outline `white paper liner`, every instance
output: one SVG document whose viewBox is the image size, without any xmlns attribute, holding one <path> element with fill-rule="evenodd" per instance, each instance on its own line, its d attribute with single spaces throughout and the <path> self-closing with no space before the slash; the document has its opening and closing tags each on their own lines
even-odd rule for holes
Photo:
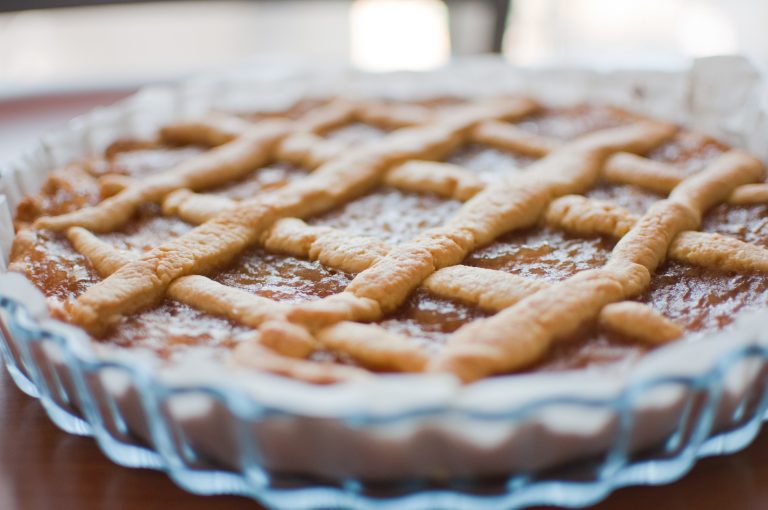
<svg viewBox="0 0 768 510">
<path fill-rule="evenodd" d="M 204 77 L 173 87 L 151 87 L 111 107 L 98 109 L 71 121 L 65 128 L 49 134 L 31 151 L 0 170 L 0 269 L 5 270 L 13 234 L 10 212 L 24 195 L 37 192 L 49 171 L 79 157 L 103 151 L 117 137 L 148 137 L 161 125 L 181 118 L 199 116 L 210 110 L 248 111 L 283 108 L 304 97 L 379 97 L 407 99 L 453 96 L 477 97 L 504 94 L 530 95 L 550 104 L 593 102 L 617 105 L 649 115 L 678 122 L 768 159 L 768 86 L 752 65 L 743 58 L 727 57 L 695 60 L 688 69 L 677 71 L 596 71 L 585 69 L 518 69 L 492 58 L 469 59 L 430 73 L 367 74 L 345 70 L 320 70 L 298 66 L 264 74 L 256 70 L 240 70 L 232 75 Z M 768 342 L 768 336 L 762 331 L 766 313 L 755 313 L 742 318 L 728 330 L 694 342 L 681 342 L 656 350 L 624 374 L 583 371 L 546 374 L 522 374 L 493 378 L 462 386 L 453 377 L 433 374 L 380 376 L 364 381 L 320 387 L 269 375 L 226 367 L 192 356 L 170 368 L 153 367 L 161 379 L 174 385 L 208 384 L 244 388 L 261 403 L 304 415 L 333 417 L 360 411 L 373 416 L 438 406 L 459 411 L 493 412 L 551 396 L 572 395 L 600 398 L 616 396 L 633 381 L 672 374 L 697 375 L 712 367 L 721 356 L 741 345 Z M 81 354 L 147 365 L 157 365 L 146 353 L 117 352 L 103 345 L 91 345 L 81 330 L 49 319 L 44 325 L 68 338 Z M 608 418 L 597 413 L 579 416 L 566 409 L 543 418 L 549 426 L 587 434 L 602 427 Z M 20 285 L 14 275 L 0 275 L 0 295 L 8 295 L 39 310 L 39 294 L 30 293 L 31 285 Z M 488 444 L 494 436 L 489 430 L 466 429 L 461 422 L 443 423 Z M 729 392 L 738 393 L 751 381 L 755 371 L 748 370 L 727 381 Z M 650 395 L 643 403 L 646 407 L 662 406 L 677 397 L 670 389 Z"/>
</svg>

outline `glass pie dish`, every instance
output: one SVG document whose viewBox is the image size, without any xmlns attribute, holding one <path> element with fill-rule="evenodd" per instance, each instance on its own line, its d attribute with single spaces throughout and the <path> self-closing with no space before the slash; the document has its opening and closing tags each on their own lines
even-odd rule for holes
<svg viewBox="0 0 768 510">
<path fill-rule="evenodd" d="M 68 432 L 94 435 L 107 456 L 122 465 L 164 468 L 182 487 L 197 493 L 242 493 L 277 508 L 405 506 L 415 508 L 479 506 L 516 508 L 536 504 L 588 505 L 622 484 L 662 483 L 682 475 L 699 456 L 735 451 L 755 436 L 765 411 L 765 350 L 761 311 L 746 315 L 721 333 L 656 349 L 623 374 L 584 370 L 503 376 L 464 385 L 443 374 L 389 375 L 322 388 L 261 373 L 238 371 L 191 356 L 166 367 L 148 353 L 94 344 L 83 331 L 47 317 L 45 301 L 21 275 L 0 276 L 4 358 L 15 381 L 26 392 L 39 397 L 53 420 Z M 77 119 L 3 174 L 3 197 L 14 208 L 22 195 L 38 190 L 49 170 L 80 156 L 100 151 L 114 139 L 147 135 L 166 122 L 214 110 L 261 108 L 324 95 L 409 98 L 483 96 L 514 92 L 567 103 L 599 100 L 648 112 L 713 133 L 764 158 L 767 152 L 761 141 L 766 128 L 762 82 L 747 63 L 737 59 L 699 61 L 686 71 L 604 73 L 574 70 L 516 70 L 495 61 L 472 61 L 433 73 L 377 76 L 302 71 L 281 77 L 237 76 L 200 80 L 181 87 L 149 89 L 128 101 Z M 4 255 L 9 252 L 13 229 L 9 214 L 0 224 Z M 738 91 L 731 86 L 734 75 L 742 77 Z"/>
</svg>

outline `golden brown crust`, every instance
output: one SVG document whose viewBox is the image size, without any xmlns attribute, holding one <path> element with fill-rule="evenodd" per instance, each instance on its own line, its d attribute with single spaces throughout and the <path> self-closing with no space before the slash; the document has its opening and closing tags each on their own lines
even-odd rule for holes
<svg viewBox="0 0 768 510">
<path fill-rule="evenodd" d="M 752 272 L 768 273 L 768 251 L 764 248 L 723 235 L 688 231 L 678 235 L 670 246 L 669 256 L 680 262 L 727 271 L 743 273 Z"/>
<path fill-rule="evenodd" d="M 215 195 L 195 193 L 188 189 L 179 189 L 167 195 L 162 204 L 162 210 L 164 215 L 169 216 L 177 216 L 189 223 L 196 224 L 202 224 L 223 212 L 232 209 L 236 206 L 236 202 L 225 197 Z"/>
<path fill-rule="evenodd" d="M 389 370 L 407 372 L 421 372 L 429 359 L 425 352 L 406 337 L 389 331 L 373 324 L 364 324 L 353 322 L 340 322 L 320 330 L 315 335 L 318 341 L 328 348 L 349 354 L 354 359 L 367 368 L 378 370 Z"/>
<path fill-rule="evenodd" d="M 238 117 L 219 113 L 209 114 L 206 118 L 170 124 L 162 127 L 159 132 L 160 142 L 172 145 L 199 145 L 212 147 L 225 144 L 242 135 L 251 127 L 250 123 Z"/>
<path fill-rule="evenodd" d="M 568 195 L 552 201 L 544 216 L 544 221 L 551 226 L 557 227 L 576 234 L 587 235 L 606 235 L 619 238 L 626 234 L 638 219 L 624 208 L 610 202 L 595 201 L 579 195 Z"/>
<path fill-rule="evenodd" d="M 82 227 L 73 227 L 67 230 L 67 238 L 76 250 L 87 258 L 99 274 L 103 277 L 105 277 L 113 273 L 136 258 L 132 255 L 118 251 Z"/>
<path fill-rule="evenodd" d="M 299 119 L 296 123 L 295 130 L 299 132 L 306 132 L 318 134 L 322 134 L 341 126 L 355 119 L 356 106 L 354 103 L 341 99 L 337 99 L 327 103 L 320 107 L 310 111 Z"/>
<path fill-rule="evenodd" d="M 619 153 L 610 158 L 603 170 L 603 178 L 608 182 L 637 185 L 664 195 L 668 193 L 683 180 L 683 175 L 670 165 L 655 161 L 632 154 L 624 153 Z"/>
<path fill-rule="evenodd" d="M 670 199 L 681 203 L 702 214 L 713 206 L 728 199 L 739 186 L 753 183 L 762 179 L 764 170 L 762 162 L 754 156 L 740 150 L 730 150 L 722 155 L 707 167 L 707 171 L 698 173 L 688 178 L 675 188 L 670 195 Z"/>
<path fill-rule="evenodd" d="M 235 288 L 223 285 L 203 276 L 193 275 L 177 279 L 168 287 L 168 296 L 192 307 L 214 315 L 226 317 L 240 324 L 254 328 L 259 327 L 263 322 L 280 316 L 289 308 L 285 304 Z"/>
<path fill-rule="evenodd" d="M 347 145 L 335 141 L 325 139 L 318 135 L 313 133 L 297 133 L 286 138 L 279 144 L 276 150 L 276 157 L 280 159 L 305 168 L 313 169 L 338 156 L 347 148 Z"/>
<path fill-rule="evenodd" d="M 451 338 L 443 353 L 431 361 L 430 370 L 453 373 L 466 382 L 473 381 L 485 375 L 523 368 L 540 358 L 549 348 L 554 340 L 570 334 L 604 306 L 622 298 L 622 287 L 615 276 L 604 270 L 591 270 L 579 273 L 568 280 L 556 283 L 531 295 L 490 318 L 475 321 L 459 329 Z"/>
<path fill-rule="evenodd" d="M 280 316 L 289 308 L 284 304 L 231 287 L 220 284 L 203 276 L 193 275 L 177 279 L 168 287 L 168 297 L 211 314 L 226 317 L 243 325 L 256 328 L 263 322 Z M 67 232 L 67 237 L 77 251 L 84 255 L 101 275 L 106 277 L 137 259 L 135 255 L 119 251 L 99 239 L 88 231 L 80 227 L 72 227 Z"/>
<path fill-rule="evenodd" d="M 736 188 L 729 198 L 729 203 L 736 205 L 744 205 L 764 203 L 768 203 L 768 184 L 759 183 L 761 184 L 748 184 Z"/>
<path fill-rule="evenodd" d="M 550 285 L 546 281 L 529 279 L 500 271 L 461 265 L 456 265 L 443 268 L 433 273 L 423 282 L 423 286 L 434 294 L 445 298 L 456 299 L 472 304 L 489 311 L 499 311 Z"/>
<path fill-rule="evenodd" d="M 265 347 L 256 341 L 243 342 L 234 349 L 233 359 L 238 365 L 255 369 L 316 384 L 332 384 L 369 377 L 370 373 L 356 367 L 328 362 L 318 362 L 299 359 L 282 355 Z"/>
<path fill-rule="evenodd" d="M 318 341 L 303 327 L 278 319 L 273 319 L 261 325 L 259 332 L 258 342 L 264 346 L 280 354 L 290 357 L 303 359 L 308 357 L 317 350 L 320 345 Z"/>
<path fill-rule="evenodd" d="M 386 184 L 408 191 L 433 193 L 442 197 L 451 198 L 461 201 L 466 201 L 479 192 L 485 187 L 485 183 L 475 175 L 457 166 L 445 163 L 422 161 L 410 161 L 393 168 L 386 174 L 385 179 Z"/>
<path fill-rule="evenodd" d="M 510 123 L 488 121 L 480 124 L 473 131 L 471 137 L 474 142 L 481 143 L 533 157 L 543 157 L 561 146 L 561 142 L 528 132 Z"/>
<path fill-rule="evenodd" d="M 278 221 L 264 236 L 263 245 L 269 250 L 320 261 L 323 265 L 354 273 L 364 270 L 372 265 L 389 251 L 389 247 L 379 239 L 356 236 L 351 236 L 341 231 L 326 227 L 320 227 L 310 226 L 297 218 L 285 218 Z"/>
<path fill-rule="evenodd" d="M 380 304 L 374 299 L 359 296 L 347 291 L 319 300 L 294 306 L 287 314 L 288 319 L 293 322 L 304 326 L 311 330 L 316 330 L 352 317 L 356 317 L 362 321 L 373 321 L 382 316 Z"/>
<path fill-rule="evenodd" d="M 102 199 L 112 196 L 124 190 L 133 184 L 133 179 L 119 174 L 108 174 L 99 178 L 98 182 L 100 189 L 100 194 Z"/>
<path fill-rule="evenodd" d="M 741 273 L 766 272 L 766 259 L 768 251 L 761 247 L 719 234 L 690 231 L 685 231 L 677 235 L 669 248 L 667 255 L 672 259 L 683 263 Z M 638 218 L 622 208 L 610 203 L 595 201 L 576 195 L 570 195 L 553 201 L 545 215 L 545 221 L 552 226 L 564 229 L 569 232 L 584 235 L 600 234 L 620 238 L 637 222 Z M 740 185 L 737 190 L 745 187 Z"/>
<path fill-rule="evenodd" d="M 655 345 L 678 339 L 683 333 L 682 328 L 647 305 L 631 301 L 623 301 L 605 306 L 600 312 L 599 319 L 601 326 L 630 338 L 636 339 L 648 344 Z"/>
</svg>

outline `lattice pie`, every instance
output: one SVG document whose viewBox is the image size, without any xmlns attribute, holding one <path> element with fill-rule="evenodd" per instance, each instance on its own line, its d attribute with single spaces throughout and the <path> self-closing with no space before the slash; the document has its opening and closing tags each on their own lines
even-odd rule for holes
<svg viewBox="0 0 768 510">
<path fill-rule="evenodd" d="M 697 133 L 608 106 L 547 107 L 525 98 L 466 100 L 444 98 L 425 102 L 306 100 L 281 113 L 241 115 L 213 114 L 206 118 L 164 126 L 153 140 L 116 140 L 104 153 L 53 171 L 39 195 L 27 196 L 18 207 L 11 268 L 26 275 L 47 295 L 53 315 L 83 328 L 100 342 L 152 349 L 170 361 L 193 348 L 227 362 L 322 384 L 385 372 L 449 372 L 466 382 L 515 371 L 583 368 L 613 370 L 629 365 L 650 348 L 725 327 L 744 308 L 765 306 L 768 287 L 768 188 L 759 159 Z"/>
</svg>

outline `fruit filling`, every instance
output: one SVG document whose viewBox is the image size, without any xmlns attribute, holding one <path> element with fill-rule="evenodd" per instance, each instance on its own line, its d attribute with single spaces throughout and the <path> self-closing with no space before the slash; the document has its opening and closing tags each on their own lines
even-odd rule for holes
<svg viewBox="0 0 768 510">
<path fill-rule="evenodd" d="M 312 219 L 310 224 L 327 226 L 342 230 L 352 235 L 379 237 L 388 243 L 395 244 L 406 242 L 424 230 L 442 225 L 459 209 L 461 203 L 454 200 L 447 200 L 431 194 L 420 194 L 402 191 L 389 187 L 382 187 L 360 198 Z"/>
</svg>

